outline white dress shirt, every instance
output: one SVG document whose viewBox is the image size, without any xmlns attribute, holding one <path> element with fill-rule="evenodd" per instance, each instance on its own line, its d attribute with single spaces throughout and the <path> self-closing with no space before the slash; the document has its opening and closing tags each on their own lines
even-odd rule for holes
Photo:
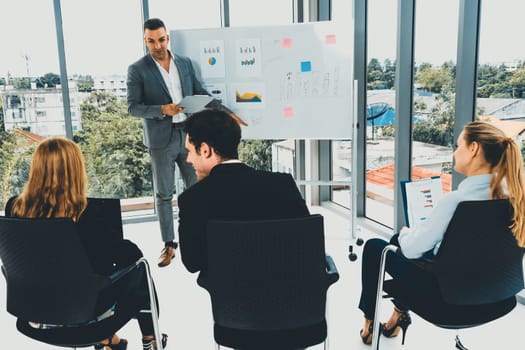
<svg viewBox="0 0 525 350">
<path fill-rule="evenodd" d="M 459 184 L 458 189 L 447 194 L 440 200 L 430 214 L 428 219 L 425 223 L 420 225 L 413 231 L 409 228 L 402 229 L 399 236 L 399 243 L 404 256 L 410 259 L 420 258 L 426 252 L 433 249 L 434 254 L 437 254 L 442 240 L 458 204 L 463 201 L 482 200 L 489 200 L 491 174 L 485 174 L 467 177 Z"/>
<path fill-rule="evenodd" d="M 169 72 L 164 69 L 156 60 L 154 60 L 158 68 L 169 91 L 173 103 L 177 104 L 181 101 L 183 97 L 182 92 L 182 88 L 179 74 L 176 66 L 173 59 L 173 56 L 169 50 L 170 55 L 170 59 Z M 186 115 L 182 112 L 173 116 L 172 123 L 178 123 L 183 121 L 186 119 Z"/>
</svg>

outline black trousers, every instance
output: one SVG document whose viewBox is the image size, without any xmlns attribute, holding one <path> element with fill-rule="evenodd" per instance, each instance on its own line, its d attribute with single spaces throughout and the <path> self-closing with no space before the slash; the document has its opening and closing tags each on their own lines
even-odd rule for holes
<svg viewBox="0 0 525 350">
<path fill-rule="evenodd" d="M 395 235 L 390 242 L 380 239 L 371 239 L 367 241 L 363 249 L 362 262 L 362 290 L 359 304 L 359 308 L 364 314 L 366 319 L 373 320 L 375 311 L 375 307 L 378 279 L 380 267 L 381 254 L 384 248 L 389 244 L 399 245 L 397 241 L 398 235 Z M 388 252 L 385 269 L 393 279 L 397 280 L 405 285 L 416 288 L 423 293 L 430 292 L 435 293 L 437 286 L 434 276 L 428 271 L 423 268 L 423 262 L 416 259 L 408 259 L 399 254 Z M 398 301 L 393 300 L 394 305 L 400 310 L 404 311 L 408 311 L 404 305 Z"/>
<path fill-rule="evenodd" d="M 146 275 L 143 264 L 140 267 L 135 269 L 116 283 L 112 288 L 106 291 L 99 300 L 103 304 L 107 304 L 107 301 L 116 301 L 115 316 L 110 318 L 115 318 L 115 322 L 121 322 L 118 320 L 127 315 L 137 319 L 142 335 L 154 335 L 153 323 L 151 318 L 151 314 L 147 313 L 140 313 L 140 309 L 149 309 L 150 303 Z M 155 290 L 155 299 L 158 311 L 159 308 L 157 296 Z"/>
</svg>

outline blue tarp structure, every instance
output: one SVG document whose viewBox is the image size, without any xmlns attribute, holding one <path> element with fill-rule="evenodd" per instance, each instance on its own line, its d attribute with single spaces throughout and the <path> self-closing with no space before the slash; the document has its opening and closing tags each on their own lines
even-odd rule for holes
<svg viewBox="0 0 525 350">
<path fill-rule="evenodd" d="M 367 106 L 367 126 L 372 126 L 372 139 L 376 138 L 375 137 L 375 127 L 393 126 L 395 122 L 395 110 L 386 103 L 373 103 Z M 413 116 L 413 123 L 421 122 L 421 118 L 417 116 Z"/>
<path fill-rule="evenodd" d="M 395 109 L 391 107 L 389 107 L 384 113 L 379 116 L 375 118 L 371 119 L 368 118 L 369 113 L 368 112 L 368 107 L 367 110 L 367 125 L 370 126 L 388 126 L 392 125 L 393 126 L 395 122 Z M 421 117 L 414 115 L 413 118 L 413 123 L 422 122 Z"/>
</svg>

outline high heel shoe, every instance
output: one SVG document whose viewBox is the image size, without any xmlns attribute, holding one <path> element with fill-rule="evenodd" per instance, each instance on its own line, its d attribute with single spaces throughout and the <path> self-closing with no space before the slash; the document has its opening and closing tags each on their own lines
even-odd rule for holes
<svg viewBox="0 0 525 350">
<path fill-rule="evenodd" d="M 143 350 L 157 350 L 157 344 L 155 339 L 154 338 L 148 339 L 144 339 L 143 337 L 142 342 L 143 346 Z M 168 335 L 162 332 L 161 339 L 162 348 L 165 349 L 166 345 L 167 345 Z"/>
<path fill-rule="evenodd" d="M 111 342 L 111 338 L 110 340 L 108 343 L 108 344 L 99 343 L 94 346 L 95 349 L 98 350 L 102 350 L 105 348 L 103 347 L 108 347 L 112 350 L 126 350 L 127 348 L 128 342 L 126 339 L 122 338 L 121 337 L 119 343 L 113 344 Z"/>
<path fill-rule="evenodd" d="M 368 328 L 368 334 L 365 336 L 362 335 L 364 329 L 361 329 L 360 334 L 361 339 L 364 344 L 369 345 L 372 343 L 373 337 L 373 320 L 372 322 Z M 382 332 L 384 328 L 384 324 L 380 323 L 380 332 Z"/>
<path fill-rule="evenodd" d="M 391 338 L 397 336 L 400 329 L 402 332 L 402 345 L 404 345 L 405 338 L 408 327 L 412 322 L 410 315 L 407 311 L 403 311 L 396 309 L 396 311 L 400 313 L 399 317 L 393 328 L 387 329 L 386 326 L 382 327 L 382 333 L 384 337 Z"/>
</svg>

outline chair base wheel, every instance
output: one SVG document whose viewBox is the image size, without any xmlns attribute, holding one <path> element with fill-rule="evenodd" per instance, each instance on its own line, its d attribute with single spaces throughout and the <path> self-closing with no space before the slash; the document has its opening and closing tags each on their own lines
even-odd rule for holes
<svg viewBox="0 0 525 350">
<path fill-rule="evenodd" d="M 359 246 L 363 245 L 364 241 L 362 238 L 359 238 L 356 240 L 356 244 Z"/>
<path fill-rule="evenodd" d="M 349 253 L 348 257 L 351 262 L 352 260 L 352 262 L 357 260 L 357 254 L 355 254 L 353 250 L 353 246 L 351 245 L 349 245 Z"/>
</svg>

